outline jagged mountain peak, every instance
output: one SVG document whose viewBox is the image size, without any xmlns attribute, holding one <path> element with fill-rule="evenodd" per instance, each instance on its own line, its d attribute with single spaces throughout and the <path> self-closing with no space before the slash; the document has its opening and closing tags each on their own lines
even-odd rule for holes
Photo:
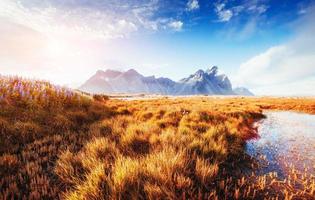
<svg viewBox="0 0 315 200">
<path fill-rule="evenodd" d="M 180 83 L 183 85 L 180 91 L 180 93 L 189 94 L 214 94 L 229 95 L 233 95 L 234 93 L 230 82 L 226 75 L 222 74 L 218 74 L 218 68 L 219 67 L 215 66 L 205 71 L 201 70 L 201 69 L 196 72 L 188 77 L 181 80 L 180 79 Z"/>
<path fill-rule="evenodd" d="M 101 74 L 106 73 L 102 70 L 97 70 L 96 74 Z"/>
<path fill-rule="evenodd" d="M 143 76 L 134 69 L 130 69 L 124 72 L 114 71 L 116 70 L 97 71 L 98 76 L 93 76 L 85 83 L 80 88 L 81 90 L 92 93 L 140 93 L 155 94 L 178 95 L 195 95 L 200 94 L 233 95 L 237 94 L 232 90 L 232 86 L 227 76 L 223 74 L 218 74 L 218 66 L 214 66 L 205 71 L 201 69 L 187 77 L 182 79 L 178 83 L 168 78 L 157 78 L 154 76 Z"/>
<path fill-rule="evenodd" d="M 222 81 L 224 82 L 229 81 L 229 80 L 226 75 L 222 74 L 218 74 L 219 70 L 217 66 L 213 66 L 205 71 L 201 69 L 198 70 L 193 74 L 186 78 L 180 80 L 180 82 L 184 82 L 199 81 L 203 81 L 206 79 L 215 79 L 218 81 Z"/>
<path fill-rule="evenodd" d="M 191 75 L 190 77 L 195 80 L 198 81 L 202 81 L 204 79 L 205 73 L 203 70 L 200 69 L 196 71 L 195 74 Z"/>
<path fill-rule="evenodd" d="M 206 73 L 209 75 L 217 75 L 218 73 L 218 67 L 216 66 L 214 66 L 206 70 Z"/>
<path fill-rule="evenodd" d="M 136 76 L 141 75 L 134 69 L 130 69 L 125 72 L 123 73 L 126 75 L 132 76 Z"/>
<path fill-rule="evenodd" d="M 196 70 L 195 75 L 199 76 L 204 74 L 205 72 L 201 69 L 197 70 L 197 72 Z"/>
</svg>

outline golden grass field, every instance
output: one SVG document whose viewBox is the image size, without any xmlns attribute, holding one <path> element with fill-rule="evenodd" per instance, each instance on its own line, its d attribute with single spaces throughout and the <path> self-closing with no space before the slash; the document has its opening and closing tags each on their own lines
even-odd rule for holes
<svg viewBox="0 0 315 200">
<path fill-rule="evenodd" d="M 54 86 L 46 82 L 29 80 L 12 77 L 1 77 L 0 85 L 0 199 L 123 199 L 298 199 L 313 199 L 315 192 L 314 177 L 295 178 L 301 185 L 299 190 L 293 188 L 290 181 L 281 181 L 272 173 L 259 176 L 243 173 L 256 167 L 256 162 L 244 153 L 245 140 L 256 136 L 256 130 L 253 124 L 264 117 L 263 110 L 293 110 L 315 114 L 315 99 L 307 98 L 250 98 L 240 97 L 222 98 L 214 97 L 164 98 L 145 100 L 126 101 L 97 96 L 92 97 L 85 94 Z"/>
</svg>

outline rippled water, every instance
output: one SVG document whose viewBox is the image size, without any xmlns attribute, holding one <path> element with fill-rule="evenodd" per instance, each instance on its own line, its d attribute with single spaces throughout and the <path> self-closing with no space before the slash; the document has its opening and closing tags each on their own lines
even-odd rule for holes
<svg viewBox="0 0 315 200">
<path fill-rule="evenodd" d="M 259 137 L 248 141 L 246 147 L 247 153 L 257 159 L 260 164 L 260 168 L 258 170 L 258 174 L 264 174 L 270 172 L 276 172 L 280 178 L 285 178 L 289 175 L 289 171 L 294 169 L 315 177 L 315 115 L 304 114 L 292 112 L 267 112 L 264 114 L 268 117 L 258 123 L 258 131 Z"/>
</svg>

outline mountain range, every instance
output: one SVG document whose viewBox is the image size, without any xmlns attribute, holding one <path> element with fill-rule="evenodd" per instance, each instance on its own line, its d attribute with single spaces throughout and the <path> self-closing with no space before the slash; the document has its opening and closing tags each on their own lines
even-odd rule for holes
<svg viewBox="0 0 315 200">
<path fill-rule="evenodd" d="M 176 82 L 168 78 L 157 78 L 154 76 L 144 76 L 133 69 L 123 72 L 109 69 L 105 71 L 99 70 L 80 87 L 79 90 L 95 94 L 115 94 L 120 93 L 137 94 L 141 93 L 148 94 L 175 95 L 196 95 L 200 94 L 205 95 L 241 95 L 245 96 L 254 95 L 247 88 L 240 88 L 232 89 L 232 85 L 229 79 L 226 75 L 218 73 L 218 66 L 213 66 L 205 71 L 199 70 L 193 74 Z"/>
</svg>

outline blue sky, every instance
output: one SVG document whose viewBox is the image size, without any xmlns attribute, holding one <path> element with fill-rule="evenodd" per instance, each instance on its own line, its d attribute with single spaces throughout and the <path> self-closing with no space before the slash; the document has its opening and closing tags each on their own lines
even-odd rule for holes
<svg viewBox="0 0 315 200">
<path fill-rule="evenodd" d="M 235 86 L 246 86 L 259 95 L 315 95 L 315 52 L 315 44 L 314 1 L 308 0 L 290 0 L 286 1 L 268 0 L 239 1 L 235 0 L 184 0 L 180 1 L 168 0 L 15 0 L 0 0 L 0 74 L 17 74 L 22 76 L 47 79 L 55 83 L 75 87 L 81 84 L 99 69 L 112 69 L 125 70 L 129 68 L 133 68 L 146 75 L 152 75 L 168 77 L 176 80 L 189 75 L 199 69 L 205 69 L 215 65 L 219 66 L 220 70 L 228 75 Z"/>
</svg>

